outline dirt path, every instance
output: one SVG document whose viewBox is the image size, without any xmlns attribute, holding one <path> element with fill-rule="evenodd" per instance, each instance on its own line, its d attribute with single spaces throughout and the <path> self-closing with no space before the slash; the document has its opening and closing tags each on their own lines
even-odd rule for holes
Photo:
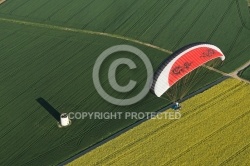
<svg viewBox="0 0 250 166">
<path fill-rule="evenodd" d="M 248 67 L 249 65 L 250 67 L 250 60 L 248 61 L 244 64 L 236 69 L 232 72 L 229 74 L 233 75 L 236 75 L 242 70 Z"/>
<path fill-rule="evenodd" d="M 230 76 L 230 74 L 224 72 L 209 66 L 204 65 L 202 66 L 210 70 L 221 74 L 225 76 Z"/>
<path fill-rule="evenodd" d="M 241 80 L 245 82 L 250 83 L 250 81 L 244 79 L 238 76 L 238 73 L 242 70 L 249 66 L 250 64 L 250 60 L 248 61 L 244 64 L 236 69 L 232 72 L 230 73 L 226 73 L 211 67 L 207 66 L 204 65 L 204 67 L 208 69 L 216 72 L 221 74 L 225 76 L 233 77 L 233 78 Z"/>
<path fill-rule="evenodd" d="M 250 81 L 242 78 L 238 76 L 239 71 L 243 70 L 244 69 L 250 65 L 250 59 L 249 61 L 238 68 L 232 72 L 230 73 L 226 73 L 217 69 L 207 66 L 204 65 L 204 67 L 208 69 L 221 74 L 225 76 L 233 77 L 234 78 L 245 82 L 250 83 Z"/>
<path fill-rule="evenodd" d="M 128 41 L 139 44 L 145 46 L 164 52 L 168 54 L 172 54 L 173 52 L 170 50 L 165 49 L 155 45 L 137 40 L 132 38 L 119 35 L 95 31 L 78 29 L 74 28 L 70 28 L 66 27 L 53 25 L 41 23 L 31 22 L 19 20 L 12 19 L 0 18 L 0 21 L 6 22 L 19 24 L 32 26 L 35 27 L 45 28 L 57 30 L 64 31 L 72 32 L 89 34 L 96 35 L 105 36 L 113 38 L 120 39 L 127 41 Z M 250 61 L 248 61 L 248 62 L 241 66 L 231 73 L 226 73 L 211 67 L 207 66 L 202 66 L 205 67 L 208 69 L 221 74 L 225 76 L 230 76 L 234 78 L 245 82 L 250 83 L 250 81 L 244 79 L 239 77 L 237 74 L 238 74 L 238 72 L 246 67 L 250 64 Z M 0 0 L 0 2 L 2 1 L 6 1 L 4 0 Z"/>
<path fill-rule="evenodd" d="M 249 81 L 238 76 L 238 73 L 242 70 L 248 67 L 249 65 L 250 67 L 250 60 L 238 68 L 234 71 L 228 74 L 230 75 L 230 76 L 234 78 L 239 79 L 245 82 L 250 83 L 250 81 Z"/>
<path fill-rule="evenodd" d="M 0 5 L 6 1 L 4 0 L 0 0 Z"/>
</svg>

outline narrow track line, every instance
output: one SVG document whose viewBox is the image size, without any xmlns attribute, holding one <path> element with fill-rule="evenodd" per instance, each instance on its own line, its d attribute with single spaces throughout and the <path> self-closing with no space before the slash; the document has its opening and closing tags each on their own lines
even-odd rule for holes
<svg viewBox="0 0 250 166">
<path fill-rule="evenodd" d="M 241 149 L 239 150 L 231 156 L 225 160 L 221 163 L 220 162 L 219 166 L 225 165 L 230 161 L 240 154 L 241 153 L 243 152 L 250 147 L 250 143 L 248 144 Z"/>
<path fill-rule="evenodd" d="M 11 19 L 4 18 L 0 18 L 0 21 L 5 22 L 13 23 L 22 25 L 26 25 L 36 27 L 51 29 L 57 30 L 70 32 L 81 33 L 87 34 L 104 36 L 114 38 L 132 42 L 138 44 L 148 47 L 164 52 L 168 54 L 172 54 L 173 52 L 173 51 L 165 49 L 155 45 L 145 42 L 140 41 L 132 38 L 119 35 L 95 31 L 80 29 L 66 27 L 53 25 L 41 23 L 25 21 L 21 20 Z M 238 75 L 234 73 L 237 72 L 237 74 L 239 70 L 237 70 L 229 74 L 214 68 L 207 66 L 204 65 L 202 66 L 210 70 L 221 74 L 225 76 L 230 76 L 234 78 L 245 82 L 250 83 L 250 81 L 244 79 L 239 77 L 238 76 Z M 247 64 L 245 64 L 237 68 L 242 70 L 245 65 Z M 247 62 L 249 65 L 250 61 Z"/>
<path fill-rule="evenodd" d="M 164 52 L 168 54 L 172 54 L 173 52 L 169 50 L 162 48 L 158 46 L 153 45 L 149 43 L 143 42 L 132 38 L 126 37 L 119 35 L 115 34 L 111 34 L 107 33 L 94 31 L 88 30 L 79 29 L 66 27 L 59 26 L 53 25 L 48 24 L 31 22 L 19 20 L 3 18 L 0 18 L 0 21 L 6 22 L 19 24 L 22 25 L 26 25 L 43 28 L 52 29 L 56 30 L 72 32 L 89 34 L 94 35 L 106 36 L 108 37 L 125 40 L 126 41 L 128 41 L 142 45 L 153 48 L 160 51 Z"/>
<path fill-rule="evenodd" d="M 230 76 L 230 74 L 224 72 L 209 66 L 205 65 L 202 66 L 212 71 L 216 72 L 225 76 Z"/>
<path fill-rule="evenodd" d="M 248 67 L 249 65 L 250 67 L 250 60 L 246 62 L 246 63 L 239 67 L 229 74 L 231 77 L 241 80 L 245 82 L 250 83 L 250 81 L 245 79 L 238 76 L 238 73 L 242 70 Z"/>
<path fill-rule="evenodd" d="M 189 152 L 193 149 L 200 145 L 201 144 L 205 141 L 212 137 L 219 132 L 228 127 L 232 124 L 236 122 L 238 120 L 242 118 L 250 113 L 250 110 L 242 114 L 228 123 L 216 130 L 207 136 L 203 139 L 199 141 L 193 145 L 189 147 L 185 150 L 176 156 L 174 157 L 170 160 L 163 164 L 164 165 L 169 165 L 173 162 L 175 161 L 180 157 Z"/>
</svg>

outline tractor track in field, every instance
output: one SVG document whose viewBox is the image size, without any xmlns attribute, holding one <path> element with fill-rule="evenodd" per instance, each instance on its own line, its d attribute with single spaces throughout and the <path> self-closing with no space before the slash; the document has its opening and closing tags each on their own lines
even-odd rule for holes
<svg viewBox="0 0 250 166">
<path fill-rule="evenodd" d="M 71 32 L 88 34 L 104 36 L 114 38 L 123 40 L 128 41 L 145 46 L 156 49 L 163 52 L 170 54 L 172 54 L 172 51 L 162 48 L 158 46 L 153 45 L 149 43 L 140 41 L 132 38 L 119 35 L 102 32 L 87 30 L 74 28 L 59 26 L 47 24 L 34 22 L 25 21 L 12 19 L 0 18 L 0 21 L 8 22 L 10 23 L 14 23 L 22 25 L 26 25 L 35 27 L 51 29 L 63 31 Z"/>
<path fill-rule="evenodd" d="M 0 18 L 0 21 L 18 24 L 22 25 L 26 25 L 35 27 L 51 29 L 63 31 L 71 32 L 88 34 L 95 35 L 105 36 L 107 37 L 119 39 L 132 42 L 138 44 L 155 49 L 163 52 L 168 54 L 172 54 L 174 52 L 173 51 L 145 42 L 144 42 L 128 37 L 115 34 L 113 34 L 102 32 L 88 30 L 82 29 L 73 28 L 60 26 L 48 24 L 40 23 L 36 22 L 32 22 L 20 20 L 4 18 Z M 250 65 L 250 60 L 232 72 L 230 73 L 226 73 L 212 67 L 206 66 L 202 66 L 210 70 L 218 73 L 228 77 L 228 76 L 245 82 L 250 83 L 250 81 L 242 78 L 238 76 L 238 73 L 242 70 Z"/>
</svg>

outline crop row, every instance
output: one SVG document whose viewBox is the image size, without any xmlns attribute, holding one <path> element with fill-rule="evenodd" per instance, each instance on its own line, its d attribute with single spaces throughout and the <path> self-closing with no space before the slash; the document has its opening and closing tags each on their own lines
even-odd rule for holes
<svg viewBox="0 0 250 166">
<path fill-rule="evenodd" d="M 182 103 L 182 108 L 181 112 L 182 116 L 179 120 L 159 119 L 155 119 L 149 120 L 109 142 L 97 148 L 69 164 L 70 165 L 78 164 L 101 165 L 118 165 L 157 164 L 159 165 L 164 164 L 168 165 L 195 164 L 199 165 L 204 164 L 212 164 L 217 165 L 229 159 L 232 155 L 240 159 L 235 153 L 239 155 L 244 154 L 244 152 L 236 153 L 250 143 L 248 139 L 250 132 L 246 129 L 249 123 L 250 111 L 250 103 L 248 102 L 250 86 L 247 84 L 233 79 L 229 79 L 208 90 Z M 250 159 L 244 158 L 238 162 L 246 162 Z"/>
</svg>

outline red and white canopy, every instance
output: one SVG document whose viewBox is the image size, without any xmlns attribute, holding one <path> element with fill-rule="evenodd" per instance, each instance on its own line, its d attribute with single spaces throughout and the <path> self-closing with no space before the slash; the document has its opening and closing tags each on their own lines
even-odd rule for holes
<svg viewBox="0 0 250 166">
<path fill-rule="evenodd" d="M 222 61 L 224 61 L 225 57 L 222 52 L 219 48 L 213 45 L 206 43 L 197 43 L 182 48 L 177 51 L 168 57 L 161 65 L 156 72 L 154 78 L 153 83 L 151 89 L 158 97 L 162 96 L 169 88 L 186 75 L 194 70 L 199 67 L 208 62 L 217 58 L 221 58 Z"/>
</svg>

